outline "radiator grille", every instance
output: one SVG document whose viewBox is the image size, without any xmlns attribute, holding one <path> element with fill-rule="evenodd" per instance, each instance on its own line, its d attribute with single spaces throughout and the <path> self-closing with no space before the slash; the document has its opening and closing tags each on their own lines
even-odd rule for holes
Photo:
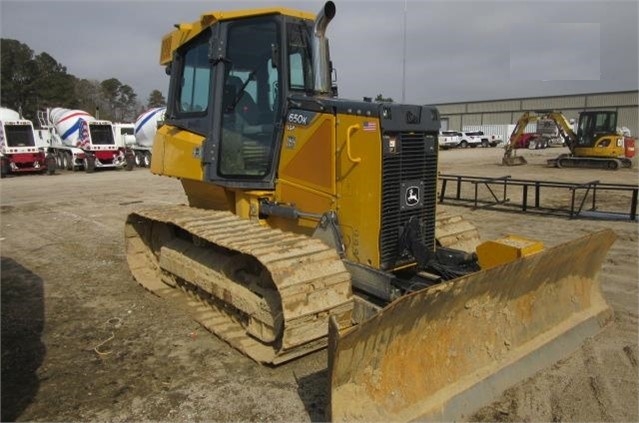
<svg viewBox="0 0 639 423">
<path fill-rule="evenodd" d="M 384 154 L 382 161 L 382 197 L 380 241 L 381 263 L 381 268 L 387 270 L 414 261 L 413 258 L 398 248 L 398 241 L 404 225 L 414 215 L 422 222 L 422 234 L 425 245 L 434 247 L 435 237 L 435 208 L 437 184 L 437 154 L 435 136 L 422 133 L 398 133 L 399 152 L 394 154 Z M 401 188 L 402 182 L 419 180 L 423 182 L 422 207 L 402 209 L 402 201 Z"/>
</svg>

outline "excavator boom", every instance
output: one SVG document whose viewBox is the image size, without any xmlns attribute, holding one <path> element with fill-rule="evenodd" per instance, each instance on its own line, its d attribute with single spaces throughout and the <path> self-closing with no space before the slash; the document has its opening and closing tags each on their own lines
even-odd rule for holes
<svg viewBox="0 0 639 423">
<path fill-rule="evenodd" d="M 502 159 L 502 164 L 506 166 L 514 166 L 527 164 L 526 158 L 516 155 L 515 150 L 516 146 L 520 143 L 526 127 L 530 123 L 542 120 L 548 120 L 554 122 L 558 129 L 560 134 L 568 146 L 572 146 L 576 144 L 576 135 L 572 130 L 570 124 L 566 118 L 561 112 L 555 111 L 539 111 L 535 112 L 526 112 L 519 118 L 507 144 L 504 155 Z"/>
</svg>

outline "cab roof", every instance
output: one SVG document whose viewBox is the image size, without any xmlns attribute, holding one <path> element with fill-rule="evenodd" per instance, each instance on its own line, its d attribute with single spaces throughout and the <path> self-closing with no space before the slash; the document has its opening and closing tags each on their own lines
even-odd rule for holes
<svg viewBox="0 0 639 423">
<path fill-rule="evenodd" d="M 172 54 L 174 50 L 194 37 L 205 29 L 217 22 L 240 19 L 250 17 L 278 14 L 313 21 L 315 18 L 315 14 L 299 10 L 279 7 L 268 7 L 270 8 L 249 9 L 230 11 L 213 11 L 202 14 L 199 19 L 190 23 L 181 23 L 175 25 L 176 29 L 167 34 L 163 37 L 160 56 L 160 64 L 167 65 L 172 59 Z"/>
</svg>

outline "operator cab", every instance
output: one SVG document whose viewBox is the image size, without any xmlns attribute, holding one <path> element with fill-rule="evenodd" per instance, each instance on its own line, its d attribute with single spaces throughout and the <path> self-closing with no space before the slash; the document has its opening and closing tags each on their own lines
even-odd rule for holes
<svg viewBox="0 0 639 423">
<path fill-rule="evenodd" d="M 35 140 L 33 134 L 33 128 L 30 123 L 22 122 L 11 122 L 4 125 L 4 137 L 6 141 L 6 145 L 9 147 L 35 147 Z"/>
<path fill-rule="evenodd" d="M 96 145 L 115 145 L 115 141 L 113 133 L 113 127 L 109 124 L 97 124 L 95 123 L 90 125 L 91 144 Z"/>
<path fill-rule="evenodd" d="M 236 20 L 218 20 L 175 52 L 170 70 L 171 79 L 167 109 L 167 123 L 200 135 L 206 138 L 203 144 L 202 159 L 205 170 L 205 179 L 221 185 L 256 188 L 268 188 L 273 186 L 276 162 L 282 136 L 286 99 L 291 94 L 314 95 L 314 74 L 312 56 L 313 20 L 277 13 L 252 15 Z"/>
<path fill-rule="evenodd" d="M 616 133 L 617 117 L 617 113 L 613 111 L 594 111 L 590 112 L 583 112 L 580 114 L 577 133 L 577 147 L 593 147 L 596 141 L 602 136 Z"/>
</svg>

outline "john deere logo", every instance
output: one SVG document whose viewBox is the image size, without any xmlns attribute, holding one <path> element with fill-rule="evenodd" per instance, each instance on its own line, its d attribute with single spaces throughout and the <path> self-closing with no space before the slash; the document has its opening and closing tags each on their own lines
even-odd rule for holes
<svg viewBox="0 0 639 423">
<path fill-rule="evenodd" d="M 409 180 L 401 183 L 399 202 L 400 210 L 413 209 L 423 206 L 423 201 L 422 194 L 424 191 L 424 186 L 423 181 L 419 180 Z"/>
<path fill-rule="evenodd" d="M 420 190 L 418 186 L 411 186 L 407 188 L 405 196 L 405 202 L 407 206 L 412 207 L 418 205 L 420 202 Z"/>
</svg>

